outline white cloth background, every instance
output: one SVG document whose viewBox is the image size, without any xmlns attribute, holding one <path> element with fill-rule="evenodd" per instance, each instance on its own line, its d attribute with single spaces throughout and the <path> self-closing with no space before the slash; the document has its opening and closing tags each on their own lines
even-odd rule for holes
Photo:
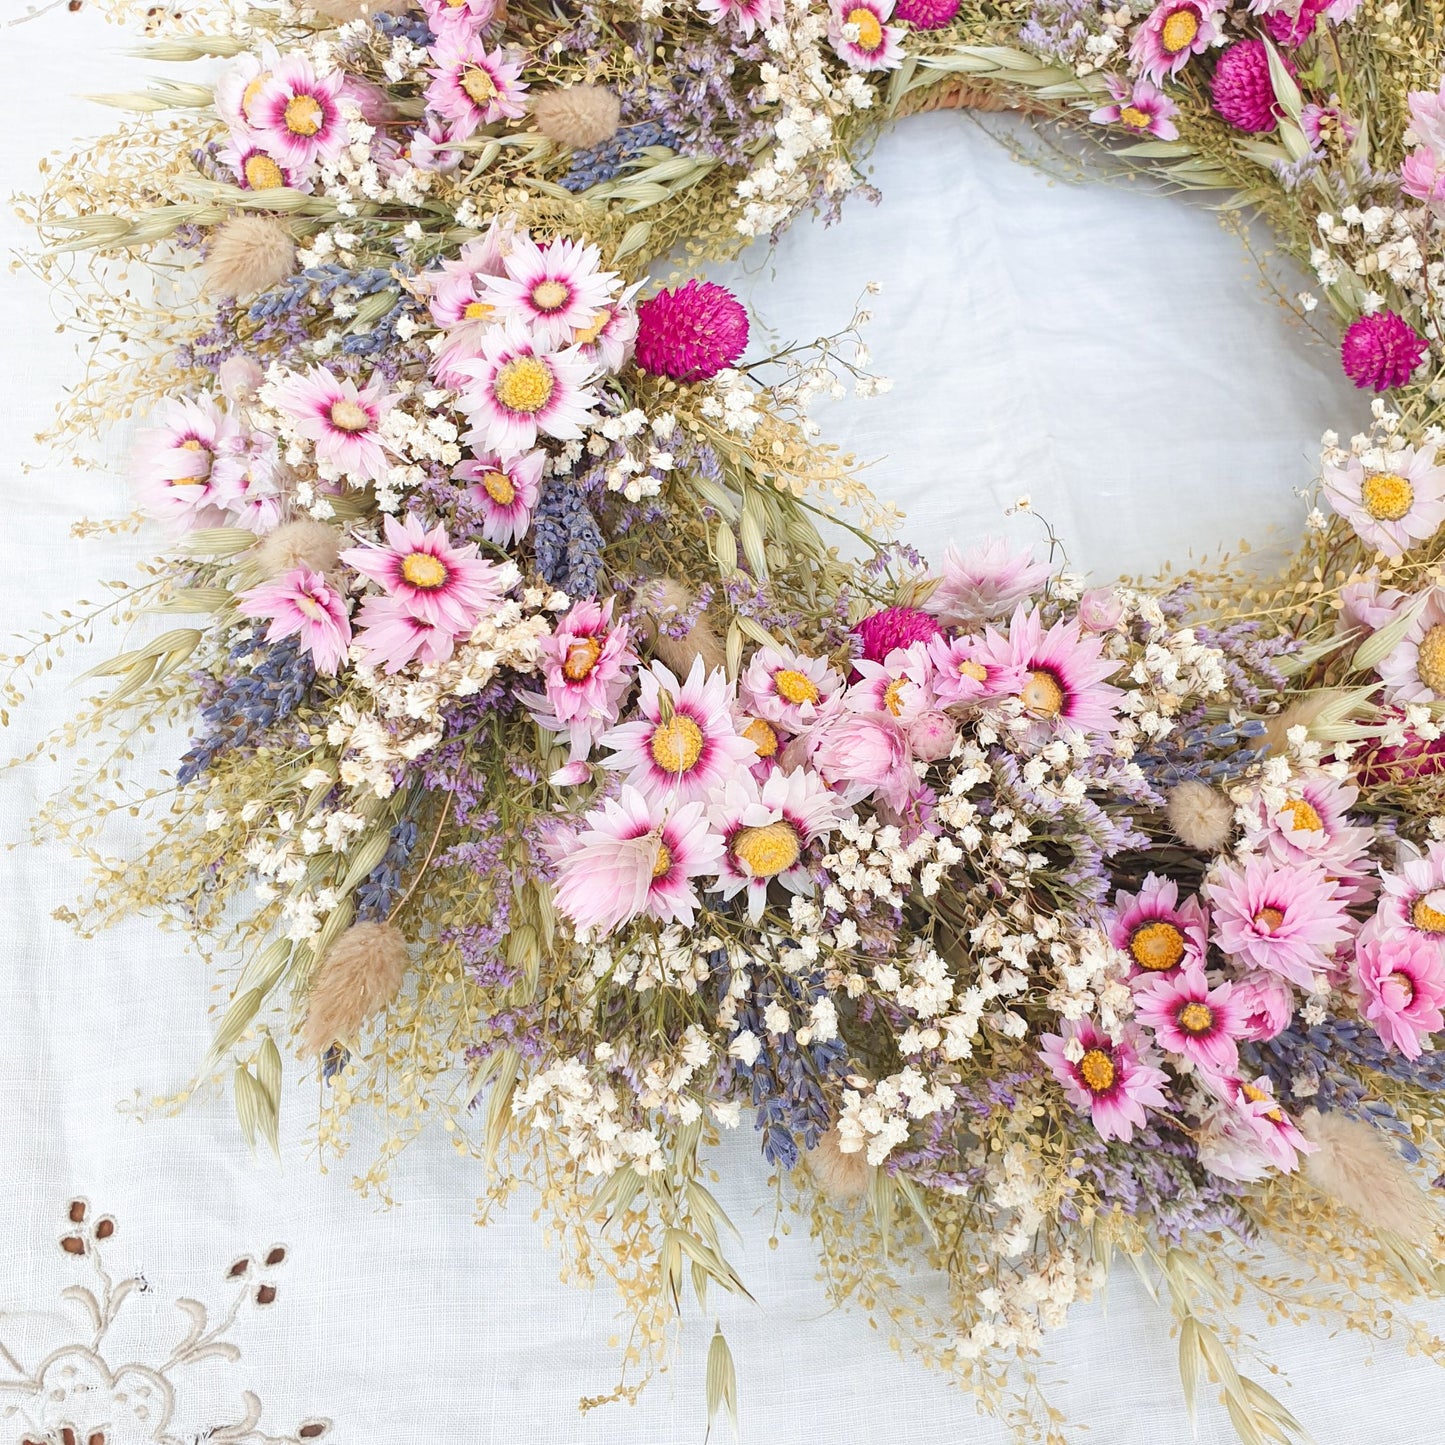
<svg viewBox="0 0 1445 1445">
<path fill-rule="evenodd" d="M 283 1112 L 283 1165 L 247 1154 L 224 1098 L 201 1097 L 179 1118 L 136 1123 L 117 1106 L 179 1087 L 208 1044 L 209 975 L 180 939 L 139 921 L 84 942 L 50 916 L 83 888 L 83 868 L 61 848 L 26 842 L 26 817 L 68 774 L 45 763 L 3 776 L 0 911 L 0 1338 L 32 1364 L 78 1267 L 56 1247 L 65 1202 L 80 1194 L 119 1219 L 112 1263 L 147 1280 L 135 1317 L 158 1340 L 180 1334 L 175 1298 L 222 1299 L 221 1272 L 239 1252 L 289 1245 L 275 1307 L 240 1319 L 243 1361 L 200 1369 L 182 1397 L 190 1438 L 233 1416 L 242 1388 L 255 1390 L 277 1435 L 313 1414 L 333 1417 L 336 1441 L 375 1445 L 431 1440 L 570 1445 L 690 1445 L 703 1439 L 702 1375 L 711 1319 L 688 1323 L 678 1365 L 651 1385 L 639 1404 L 579 1417 L 575 1400 L 615 1382 L 612 1298 L 563 1286 L 524 1201 L 486 1231 L 472 1224 L 478 1178 L 438 1137 L 414 1146 L 395 1172 L 396 1207 L 381 1210 L 352 1190 L 345 1161 L 322 1174 L 308 1143 L 316 1086 L 290 1079 Z M 914 514 L 910 535 L 936 553 L 938 538 L 984 532 L 1024 489 L 1074 544 L 1075 561 L 1103 573 L 1295 523 L 1320 428 L 1347 425 L 1360 412 L 1323 347 L 1312 348 L 1266 304 L 1239 246 L 1198 209 L 1113 188 L 1063 189 L 1017 163 L 961 116 L 916 119 L 876 154 L 882 208 L 853 207 L 839 230 L 802 226 L 741 285 L 782 336 L 810 336 L 840 325 L 866 279 L 884 281 L 871 340 L 894 394 L 829 410 L 830 433 L 880 464 L 873 479 Z M 752 1132 L 728 1147 L 722 1198 L 744 1233 L 737 1261 L 758 1302 L 721 1300 L 719 1311 L 738 1364 L 746 1445 L 999 1443 L 1005 1434 L 939 1377 L 892 1353 L 858 1315 L 829 1310 L 803 1233 L 767 1248 L 772 1210 Z M 155 538 L 80 543 L 67 534 L 74 518 L 124 513 L 125 489 L 115 478 L 65 470 L 30 444 L 76 367 L 39 286 L 16 276 L 0 292 L 5 522 L 0 528 L 0 616 L 7 632 L 27 630 L 143 557 Z M 1068 1417 L 1111 1445 L 1180 1445 L 1189 1439 L 1167 1326 L 1129 1276 L 1053 1340 L 1043 1374 Z M 0 120 L 0 190 L 28 187 L 39 155 L 108 120 L 71 96 L 122 87 L 139 69 L 116 55 L 125 39 L 90 16 L 59 11 L 4 32 Z M 1445 1377 L 1392 1344 L 1367 1365 L 1359 1343 L 1286 1327 L 1262 1340 L 1295 1382 L 1283 1395 L 1322 1445 L 1412 1445 L 1438 1438 Z M 62 720 L 81 694 L 67 684 L 89 660 L 71 656 L 16 719 L 7 748 L 18 753 Z M 1209 1445 L 1234 1438 L 1210 1404 L 1198 1437 Z M 21 1438 L 0 1397 L 0 1445 Z M 146 761 L 166 762 L 176 740 L 157 739 Z M 18 225 L 4 220 L 6 246 L 27 244 Z"/>
</svg>

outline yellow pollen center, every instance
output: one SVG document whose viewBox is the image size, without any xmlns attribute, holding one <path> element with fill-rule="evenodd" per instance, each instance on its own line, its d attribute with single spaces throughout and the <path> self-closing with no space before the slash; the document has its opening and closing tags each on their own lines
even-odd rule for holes
<svg viewBox="0 0 1445 1445">
<path fill-rule="evenodd" d="M 1263 931 L 1272 935 L 1277 931 L 1284 922 L 1285 914 L 1281 909 L 1273 906 L 1266 906 L 1259 910 L 1254 916 L 1253 922 Z"/>
<path fill-rule="evenodd" d="M 1150 972 L 1162 972 L 1175 968 L 1184 957 L 1186 946 L 1184 935 L 1175 925 L 1163 920 L 1154 920 L 1135 929 L 1128 942 L 1128 953 L 1138 966 Z"/>
<path fill-rule="evenodd" d="M 477 68 L 469 68 L 462 75 L 460 83 L 463 90 L 471 100 L 479 106 L 486 107 L 497 95 L 497 87 L 491 76 L 484 70 Z"/>
<path fill-rule="evenodd" d="M 546 406 L 554 391 L 554 380 L 550 369 L 535 357 L 519 357 L 503 365 L 497 373 L 493 392 L 502 406 L 513 413 L 536 414 Z"/>
<path fill-rule="evenodd" d="M 659 840 L 657 856 L 652 869 L 652 878 L 657 879 L 663 877 L 671 868 L 673 859 L 670 850 L 665 843 Z"/>
<path fill-rule="evenodd" d="M 1079 1061 L 1078 1072 L 1087 1088 L 1096 1095 L 1108 1092 L 1114 1085 L 1117 1075 L 1116 1066 L 1108 1053 L 1101 1049 L 1096 1048 L 1087 1050 Z"/>
<path fill-rule="evenodd" d="M 1445 934 L 1445 910 L 1435 905 L 1445 905 L 1445 890 L 1438 890 L 1415 898 L 1411 908 L 1411 923 L 1417 930 L 1434 934 Z"/>
<path fill-rule="evenodd" d="M 1419 643 L 1416 669 L 1419 679 L 1438 697 L 1445 697 L 1445 624 L 1436 624 L 1429 629 Z"/>
<path fill-rule="evenodd" d="M 595 343 L 612 318 L 612 312 L 606 308 L 602 308 L 594 316 L 588 326 L 574 330 L 574 341 L 580 345 L 590 345 Z"/>
<path fill-rule="evenodd" d="M 966 677 L 980 683 L 986 682 L 988 676 L 987 667 L 971 659 L 966 659 L 958 664 L 958 676 Z"/>
<path fill-rule="evenodd" d="M 270 76 L 270 72 L 262 72 L 255 77 L 245 88 L 242 94 L 240 108 L 243 114 L 249 116 L 249 109 L 259 97 Z"/>
<path fill-rule="evenodd" d="M 400 571 L 405 581 L 414 587 L 425 590 L 434 590 L 444 585 L 449 578 L 449 570 L 444 562 L 430 554 L 414 551 L 403 560 Z"/>
<path fill-rule="evenodd" d="M 1198 1001 L 1190 1001 L 1176 1015 L 1178 1025 L 1185 1033 L 1196 1036 L 1209 1032 L 1214 1023 L 1214 1011 L 1207 1005 Z"/>
<path fill-rule="evenodd" d="M 1192 9 L 1179 9 L 1169 16 L 1162 27 L 1161 38 L 1164 50 L 1171 55 L 1179 53 L 1192 45 L 1199 31 L 1199 20 L 1197 15 Z"/>
<path fill-rule="evenodd" d="M 195 452 L 199 452 L 207 450 L 203 443 L 197 438 L 188 438 L 179 444 L 179 449 Z"/>
<path fill-rule="evenodd" d="M 881 23 L 872 11 L 862 6 L 850 11 L 846 18 L 846 24 L 857 26 L 858 36 L 856 43 L 861 49 L 870 52 L 879 48 L 883 41 L 883 31 Z"/>
<path fill-rule="evenodd" d="M 901 714 L 902 710 L 901 696 L 906 683 L 906 679 L 895 679 L 886 688 L 883 695 L 883 701 L 886 708 L 892 715 L 897 716 Z"/>
<path fill-rule="evenodd" d="M 761 827 L 745 828 L 739 831 L 731 845 L 733 854 L 746 873 L 755 878 L 771 878 L 792 867 L 801 855 L 802 843 L 797 831 L 790 823 L 780 820 Z"/>
<path fill-rule="evenodd" d="M 803 673 L 795 669 L 781 669 L 774 673 L 774 683 L 777 694 L 790 704 L 817 703 L 820 696 L 819 690 L 812 680 Z"/>
<path fill-rule="evenodd" d="M 484 473 L 481 479 L 481 485 L 491 499 L 500 505 L 509 506 L 515 502 L 517 493 L 515 486 L 508 475 L 501 471 L 491 470 Z"/>
<path fill-rule="evenodd" d="M 669 721 L 658 726 L 654 732 L 650 744 L 651 756 L 656 765 L 665 772 L 682 775 L 696 766 L 703 751 L 705 740 L 702 730 L 692 718 L 676 712 Z"/>
<path fill-rule="evenodd" d="M 324 112 L 320 103 L 311 95 L 301 94 L 292 97 L 287 103 L 284 112 L 284 123 L 288 131 L 295 135 L 306 137 L 314 136 L 321 130 L 324 119 Z"/>
<path fill-rule="evenodd" d="M 1142 130 L 1148 128 L 1150 123 L 1150 117 L 1138 107 L 1130 105 L 1121 106 L 1119 121 L 1130 128 Z"/>
<path fill-rule="evenodd" d="M 285 184 L 285 176 L 280 166 L 272 158 L 256 153 L 245 160 L 243 170 L 247 184 L 251 189 L 260 190 L 282 188 Z"/>
<path fill-rule="evenodd" d="M 1246 1099 L 1253 1103 L 1265 1101 L 1273 1097 L 1266 1092 L 1245 1081 L 1241 1081 L 1241 1091 Z M 1282 1112 L 1278 1109 L 1272 1109 L 1263 1116 L 1279 1124 L 1284 1121 Z"/>
<path fill-rule="evenodd" d="M 1312 831 L 1323 831 L 1324 823 L 1315 808 L 1304 799 L 1295 799 L 1286 803 L 1280 812 L 1288 814 L 1294 829 Z"/>
<path fill-rule="evenodd" d="M 779 750 L 779 740 L 777 732 L 765 719 L 753 718 L 742 731 L 741 735 L 753 742 L 759 758 L 765 759 L 775 756 Z"/>
<path fill-rule="evenodd" d="M 1407 515 L 1414 503 L 1414 487 L 1407 479 L 1396 474 L 1383 473 L 1367 476 L 1361 485 L 1361 496 L 1365 509 L 1371 518 L 1381 521 L 1398 521 Z"/>
<path fill-rule="evenodd" d="M 587 637 L 569 644 L 563 664 L 563 674 L 569 681 L 578 682 L 586 679 L 594 669 L 603 650 L 602 645 L 596 637 Z"/>
<path fill-rule="evenodd" d="M 548 312 L 557 310 L 566 305 L 571 295 L 570 288 L 558 280 L 549 279 L 538 284 L 531 290 L 531 300 L 538 310 Z"/>
<path fill-rule="evenodd" d="M 368 430 L 371 424 L 371 418 L 367 411 L 357 403 L 348 399 L 341 399 L 332 404 L 329 414 L 330 423 L 340 430 L 354 434 Z"/>
<path fill-rule="evenodd" d="M 1047 670 L 1037 669 L 1032 672 L 1030 679 L 1024 686 L 1019 696 L 1026 710 L 1033 716 L 1050 719 L 1058 717 L 1062 711 L 1065 700 L 1064 691 L 1055 675 Z"/>
<path fill-rule="evenodd" d="M 467 320 L 479 320 L 492 314 L 495 308 L 487 302 L 476 300 L 468 303 L 463 313 L 463 318 Z"/>
</svg>

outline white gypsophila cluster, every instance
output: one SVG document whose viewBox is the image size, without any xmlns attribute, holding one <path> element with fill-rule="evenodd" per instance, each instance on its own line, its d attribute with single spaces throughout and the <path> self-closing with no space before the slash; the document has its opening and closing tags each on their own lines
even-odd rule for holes
<svg viewBox="0 0 1445 1445">
<path fill-rule="evenodd" d="M 651 419 L 640 409 L 635 407 L 622 414 L 603 418 L 596 422 L 586 444 L 587 451 L 595 458 L 606 456 L 618 443 L 626 443 L 622 455 L 609 462 L 605 472 L 607 489 L 633 502 L 660 494 L 666 478 L 676 465 L 672 444 L 678 429 L 675 414 L 668 410 Z"/>
<path fill-rule="evenodd" d="M 837 1125 L 840 1151 L 852 1154 L 865 1149 L 868 1163 L 875 1167 L 882 1165 L 893 1149 L 907 1140 L 913 1124 L 949 1107 L 954 1101 L 953 1088 L 946 1084 L 931 1085 L 926 1076 L 917 1069 L 911 1066 L 877 1081 L 867 1081 L 853 1075 L 850 1080 L 855 1086 L 844 1089 Z"/>
<path fill-rule="evenodd" d="M 448 406 L 452 393 L 421 384 L 399 383 L 396 389 L 397 400 L 378 425 L 379 439 L 396 460 L 385 479 L 374 484 L 378 509 L 394 514 L 400 511 L 404 493 L 420 486 L 427 478 L 427 462 L 452 467 L 461 462 L 460 430 Z"/>
<path fill-rule="evenodd" d="M 634 1111 L 628 1108 L 624 1095 L 603 1071 L 575 1058 L 562 1060 L 537 1072 L 518 1088 L 512 1102 L 513 1116 L 541 1133 L 555 1136 L 569 1157 L 590 1177 L 608 1176 L 625 1166 L 644 1176 L 663 1169 L 665 1163 L 662 1142 L 652 1127 L 639 1126 Z"/>
<path fill-rule="evenodd" d="M 1372 418 L 1369 430 L 1351 435 L 1348 447 L 1341 446 L 1338 434 L 1331 429 L 1321 436 L 1321 460 L 1324 465 L 1343 469 L 1355 458 L 1370 472 L 1393 472 L 1403 470 L 1408 464 L 1406 449 L 1410 444 L 1409 438 L 1400 435 L 1404 422 L 1403 416 L 1390 408 L 1382 397 L 1372 400 Z M 1435 424 L 1421 429 L 1417 445 L 1429 449 L 1445 444 L 1445 431 Z"/>
<path fill-rule="evenodd" d="M 1155 742 L 1173 732 L 1175 718 L 1192 702 L 1215 699 L 1228 691 L 1222 650 L 1200 643 L 1191 629 L 1185 628 L 1154 635 L 1124 674 L 1132 685 L 1119 701 L 1120 714 L 1132 721 L 1141 736 Z"/>
<path fill-rule="evenodd" d="M 700 404 L 701 414 L 718 423 L 725 430 L 744 438 L 750 437 L 763 417 L 756 404 L 760 393 L 740 372 L 724 368 L 706 386 L 706 392 Z"/>
<path fill-rule="evenodd" d="M 831 879 L 824 889 L 823 906 L 843 915 L 862 904 L 865 908 L 874 901 L 901 909 L 906 896 L 915 890 L 927 897 L 937 892 L 944 870 L 961 860 L 963 853 L 950 839 L 921 831 L 907 843 L 899 826 L 882 822 L 879 818 L 848 815 L 837 825 L 833 849 L 822 857 L 822 865 Z M 833 930 L 832 945 L 842 950 L 857 946 L 856 925 L 850 937 L 844 927 L 850 920 L 846 918 Z"/>
<path fill-rule="evenodd" d="M 655 933 L 641 934 L 626 949 L 616 950 L 604 939 L 594 941 L 587 930 L 576 930 L 575 941 L 588 952 L 587 977 L 597 984 L 608 983 L 641 991 L 662 987 L 675 988 L 689 995 L 695 994 L 710 976 L 709 953 L 723 944 L 712 936 L 700 937 L 674 923 Z"/>
<path fill-rule="evenodd" d="M 761 1052 L 765 1041 L 749 1028 L 743 1028 L 738 1015 L 742 1003 L 754 986 L 753 970 L 762 967 L 795 975 L 807 971 L 816 952 L 797 947 L 791 933 L 787 936 L 766 931 L 746 948 L 717 939 L 708 939 L 707 950 L 725 949 L 728 956 L 728 987 L 717 1009 L 715 1024 L 720 1032 L 731 1036 L 727 1054 L 751 1067 Z M 795 1002 L 781 995 L 774 998 L 765 1011 L 763 1021 L 765 1032 L 776 1042 L 791 1034 L 799 1046 L 827 1042 L 838 1036 L 838 1016 L 834 1001 L 826 992 L 795 1014 L 791 1005 Z"/>
<path fill-rule="evenodd" d="M 1327 212 L 1315 217 L 1319 241 L 1311 250 L 1311 265 L 1322 284 L 1328 287 L 1345 286 L 1357 294 L 1359 308 L 1368 313 L 1385 305 L 1386 295 L 1371 287 L 1380 277 L 1399 288 L 1411 302 L 1433 315 L 1438 309 L 1435 300 L 1445 276 L 1445 262 L 1425 259 L 1427 255 L 1438 254 L 1438 238 L 1433 235 L 1437 223 L 1427 206 L 1398 208 L 1374 204 L 1363 210 L 1352 204 L 1343 208 L 1338 216 Z"/>
<path fill-rule="evenodd" d="M 297 811 L 287 808 L 270 815 L 261 804 L 247 804 L 241 811 L 242 822 L 261 824 L 262 831 L 249 842 L 243 856 L 256 875 L 255 896 L 263 904 L 280 898 L 285 937 L 298 942 L 313 939 L 340 900 L 333 888 L 309 890 L 310 860 L 323 853 L 344 857 L 369 823 L 362 815 L 339 808 L 312 818 L 301 828 Z M 303 786 L 329 788 L 334 780 L 328 771 L 315 769 L 301 780 Z"/>
</svg>

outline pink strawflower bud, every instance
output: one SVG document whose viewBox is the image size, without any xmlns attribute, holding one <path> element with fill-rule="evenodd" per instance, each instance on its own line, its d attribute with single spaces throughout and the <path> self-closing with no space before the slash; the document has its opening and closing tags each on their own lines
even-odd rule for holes
<svg viewBox="0 0 1445 1445">
<path fill-rule="evenodd" d="M 747 345 L 749 326 L 746 310 L 731 292 L 715 283 L 692 281 L 674 291 L 662 290 L 638 308 L 639 327 L 636 342 L 636 362 L 641 369 L 652 374 L 690 382 L 706 380 L 737 363 Z"/>
<path fill-rule="evenodd" d="M 945 28 L 956 17 L 961 0 L 898 0 L 893 12 L 893 18 L 907 23 L 917 30 L 935 30 Z"/>
<path fill-rule="evenodd" d="M 1282 10 L 1266 15 L 1263 20 L 1266 31 L 1277 44 L 1289 48 L 1296 48 L 1310 38 L 1314 31 L 1318 17 L 1331 7 L 1331 0 L 1302 0 L 1297 15 L 1292 15 Z"/>
<path fill-rule="evenodd" d="M 1086 631 L 1105 632 L 1112 630 L 1122 618 L 1124 609 L 1115 589 L 1111 587 L 1103 587 L 1085 591 L 1079 602 L 1078 617 L 1081 625 Z"/>
<path fill-rule="evenodd" d="M 911 749 L 915 757 L 925 762 L 934 762 L 950 756 L 958 733 L 952 719 L 944 711 L 930 710 L 918 714 L 907 723 L 907 731 Z"/>
<path fill-rule="evenodd" d="M 896 607 L 880 611 L 861 620 L 852 630 L 862 641 L 861 657 L 869 661 L 881 662 L 894 650 L 908 647 L 914 642 L 931 640 L 940 630 L 934 618 L 918 609 L 905 607 Z"/>
<path fill-rule="evenodd" d="M 1427 342 L 1397 313 L 1387 309 L 1358 317 L 1346 330 L 1340 347 L 1343 370 L 1358 388 L 1382 391 L 1403 385 L 1407 382 L 1427 351 Z"/>
<path fill-rule="evenodd" d="M 1278 124 L 1277 102 L 1270 74 L 1267 47 L 1261 39 L 1246 39 L 1229 46 L 1220 55 L 1211 85 L 1214 108 L 1219 115 L 1230 124 L 1245 132 L 1260 133 L 1275 131 Z M 1282 56 L 1284 64 L 1291 74 L 1295 73 L 1294 64 Z"/>
</svg>

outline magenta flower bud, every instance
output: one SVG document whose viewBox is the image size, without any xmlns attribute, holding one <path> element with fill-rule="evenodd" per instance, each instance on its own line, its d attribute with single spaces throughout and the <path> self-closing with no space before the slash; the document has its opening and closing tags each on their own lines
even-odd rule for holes
<svg viewBox="0 0 1445 1445">
<path fill-rule="evenodd" d="M 898 0 L 893 12 L 892 19 L 905 22 L 917 30 L 935 30 L 945 28 L 956 16 L 960 7 L 960 0 Z"/>
<path fill-rule="evenodd" d="M 704 381 L 737 364 L 745 349 L 750 331 L 746 310 L 731 292 L 715 283 L 693 280 L 674 291 L 663 290 L 639 306 L 635 357 L 638 365 L 645 372 L 685 382 Z"/>
<path fill-rule="evenodd" d="M 1211 86 L 1214 108 L 1223 119 L 1240 130 L 1253 133 L 1273 132 L 1278 126 L 1277 100 L 1270 75 L 1268 52 L 1264 41 L 1252 38 L 1240 41 L 1226 48 L 1219 57 Z M 1292 75 L 1296 68 L 1287 57 L 1280 57 Z"/>
<path fill-rule="evenodd" d="M 1358 317 L 1346 330 L 1341 345 L 1341 358 L 1344 371 L 1358 388 L 1384 391 L 1406 384 L 1428 350 L 1427 343 L 1401 316 L 1389 309 Z"/>
<path fill-rule="evenodd" d="M 862 641 L 861 657 L 870 661 L 882 662 L 893 650 L 905 648 L 918 641 L 928 641 L 940 632 L 938 624 L 932 616 L 916 608 L 898 607 L 883 610 L 864 618 L 852 630 Z"/>
</svg>

